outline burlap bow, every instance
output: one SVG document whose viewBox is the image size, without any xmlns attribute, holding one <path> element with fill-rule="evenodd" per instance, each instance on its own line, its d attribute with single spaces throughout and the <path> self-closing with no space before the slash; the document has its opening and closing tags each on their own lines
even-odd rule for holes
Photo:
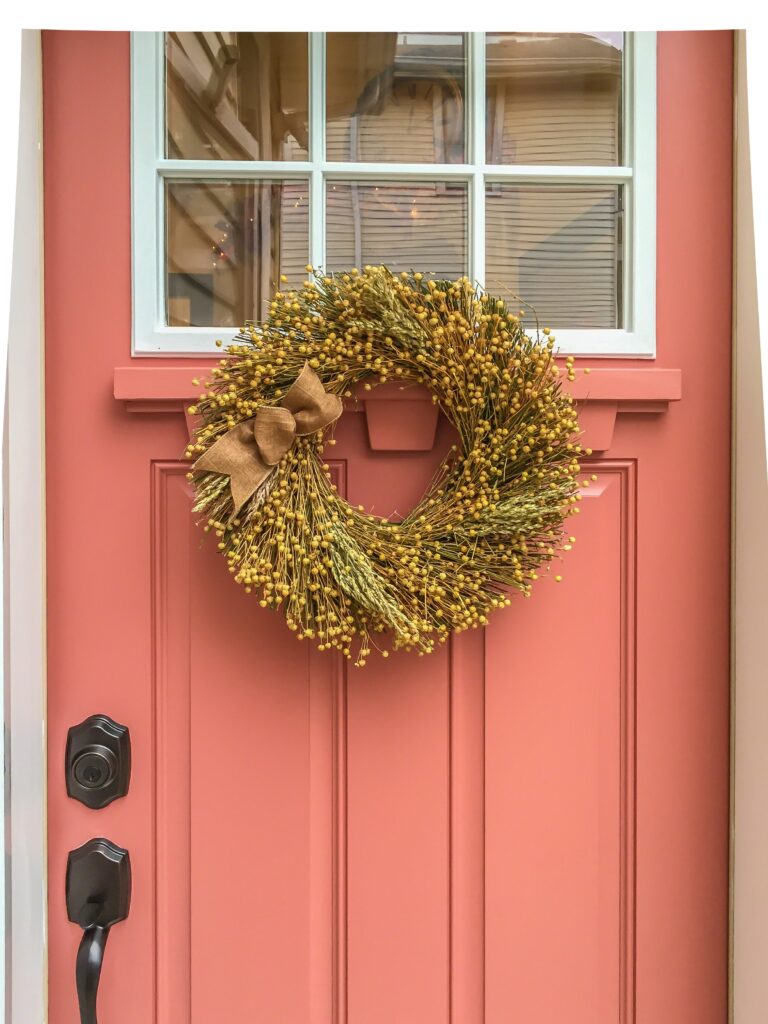
<svg viewBox="0 0 768 1024">
<path fill-rule="evenodd" d="M 342 399 L 326 392 L 320 378 L 306 362 L 304 367 L 281 401 L 280 406 L 265 406 L 259 409 L 255 417 L 239 423 L 216 441 L 194 464 L 194 470 L 216 472 L 230 477 L 230 486 L 236 514 L 290 448 L 296 436 L 305 436 L 325 428 L 340 417 L 342 410 Z"/>
</svg>

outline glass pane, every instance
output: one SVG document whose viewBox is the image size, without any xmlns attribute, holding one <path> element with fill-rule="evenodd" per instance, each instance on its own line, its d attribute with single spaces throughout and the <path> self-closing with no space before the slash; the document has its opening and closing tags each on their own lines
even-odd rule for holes
<svg viewBox="0 0 768 1024">
<path fill-rule="evenodd" d="M 440 33 L 348 32 L 327 34 L 327 158 L 331 161 L 341 161 L 463 163 L 465 158 L 464 113 L 466 58 L 465 36 L 458 33 Z"/>
<path fill-rule="evenodd" d="M 622 245 L 621 240 L 621 187 L 614 185 L 538 185 L 488 184 L 487 189 L 486 216 L 486 286 L 490 292 L 530 304 L 538 316 L 541 325 L 556 328 L 615 328 L 621 326 Z"/>
<path fill-rule="evenodd" d="M 167 322 L 171 326 L 209 326 L 239 328 L 249 319 L 264 318 L 267 304 L 278 283 L 280 274 L 286 274 L 291 285 L 299 285 L 306 276 L 305 268 L 308 261 L 308 182 L 303 180 L 276 182 L 221 182 L 168 182 L 166 188 Z"/>
<path fill-rule="evenodd" d="M 623 33 L 488 33 L 486 39 L 487 79 L 486 156 L 490 164 L 507 164 L 617 165 L 621 162 Z"/>
<path fill-rule="evenodd" d="M 174 32 L 166 34 L 166 156 L 173 159 L 273 160 L 306 160 L 308 152 L 308 33 L 252 32 Z"/>
<path fill-rule="evenodd" d="M 417 270 L 439 277 L 455 278 L 467 274 L 467 186 L 463 183 L 425 182 L 393 182 L 367 183 L 331 181 L 327 187 L 326 231 L 327 235 L 327 268 L 333 270 L 384 263 L 393 270 Z"/>
</svg>

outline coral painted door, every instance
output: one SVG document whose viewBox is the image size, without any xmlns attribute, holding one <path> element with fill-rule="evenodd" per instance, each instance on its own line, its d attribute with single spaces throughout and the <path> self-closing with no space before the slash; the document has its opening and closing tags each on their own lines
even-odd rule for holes
<svg viewBox="0 0 768 1024">
<path fill-rule="evenodd" d="M 658 45 L 658 350 L 656 361 L 604 360 L 577 382 L 595 481 L 585 491 L 561 586 L 543 580 L 531 601 L 516 600 L 484 630 L 463 634 L 428 658 L 397 655 L 357 671 L 296 641 L 280 619 L 234 587 L 214 547 L 193 525 L 183 453 L 194 360 L 131 358 L 129 36 L 62 32 L 44 35 L 46 374 L 47 431 L 50 1021 L 78 1024 L 73 963 L 82 931 L 67 920 L 63 883 L 68 851 L 99 835 L 131 850 L 134 894 L 129 919 L 113 927 L 98 999 L 103 1024 L 481 1024 L 725 1024 L 727 978 L 729 449 L 732 38 L 729 33 L 662 33 Z M 425 453 L 417 409 L 373 407 L 375 399 L 340 421 L 334 468 L 348 499 L 384 510 L 415 501 L 447 439 L 444 424 Z M 66 795 L 63 765 L 67 729 L 92 713 L 106 713 L 131 728 L 133 768 L 129 794 L 101 810 L 88 809 Z"/>
</svg>

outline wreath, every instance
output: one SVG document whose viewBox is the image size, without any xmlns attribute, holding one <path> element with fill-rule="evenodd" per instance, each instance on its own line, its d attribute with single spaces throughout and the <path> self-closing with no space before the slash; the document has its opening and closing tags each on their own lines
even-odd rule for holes
<svg viewBox="0 0 768 1024">
<path fill-rule="evenodd" d="M 563 532 L 567 516 L 576 511 L 580 447 L 575 402 L 562 387 L 563 377 L 574 378 L 573 358 L 561 369 L 554 360 L 554 338 L 546 328 L 526 328 L 523 315 L 462 278 L 456 281 L 428 280 L 420 273 L 394 275 L 384 265 L 338 273 L 311 272 L 300 291 L 276 291 L 264 323 L 251 323 L 233 340 L 190 413 L 201 418 L 185 455 L 195 461 L 188 476 L 196 491 L 195 512 L 204 513 L 204 530 L 214 533 L 236 583 L 258 595 L 260 606 L 283 609 L 289 628 L 324 650 L 336 649 L 362 666 L 373 647 L 429 652 L 453 632 L 487 624 L 490 611 L 509 604 L 513 590 L 528 596 L 540 572 L 574 541 Z M 399 521 L 368 514 L 362 506 L 352 507 L 337 493 L 323 450 L 336 441 L 324 436 L 360 383 L 366 390 L 385 380 L 425 385 L 459 436 L 418 505 Z"/>
</svg>

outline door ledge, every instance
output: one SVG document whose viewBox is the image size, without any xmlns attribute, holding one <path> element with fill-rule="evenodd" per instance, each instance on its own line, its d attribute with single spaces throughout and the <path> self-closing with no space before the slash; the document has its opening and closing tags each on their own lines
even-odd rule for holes
<svg viewBox="0 0 768 1024">
<path fill-rule="evenodd" d="M 655 415 L 666 412 L 671 402 L 679 401 L 682 396 L 682 371 L 678 369 L 620 367 L 595 369 L 588 373 L 577 370 L 576 380 L 565 385 L 578 403 L 583 446 L 602 453 L 612 447 L 617 416 L 627 413 Z M 437 413 L 427 389 L 417 386 L 406 387 L 388 383 L 345 401 L 345 411 L 365 414 L 371 448 L 380 451 L 428 450 L 434 441 Z M 192 382 L 204 378 L 217 363 L 208 362 L 193 365 L 175 366 L 132 365 L 115 367 L 113 391 L 116 400 L 124 402 L 127 411 L 133 413 L 182 413 L 187 416 L 190 432 L 194 425 L 193 417 L 188 413 L 187 404 L 199 397 L 200 385 Z M 389 414 L 389 408 L 381 408 L 386 403 L 407 403 L 408 407 L 399 406 L 397 418 Z M 404 421 L 410 430 L 402 429 Z"/>
</svg>

